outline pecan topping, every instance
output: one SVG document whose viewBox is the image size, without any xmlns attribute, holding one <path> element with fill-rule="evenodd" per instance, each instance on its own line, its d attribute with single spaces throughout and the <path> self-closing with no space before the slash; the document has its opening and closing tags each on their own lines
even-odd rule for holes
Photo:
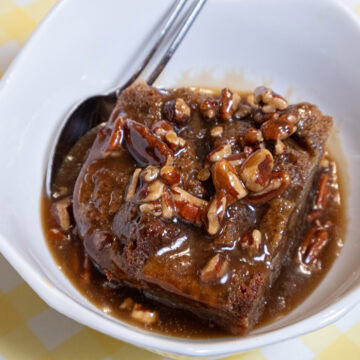
<svg viewBox="0 0 360 360">
<path fill-rule="evenodd" d="M 124 299 L 119 308 L 122 310 L 132 311 L 131 310 L 133 309 L 134 305 L 134 301 L 129 297 L 128 297 Z"/>
<path fill-rule="evenodd" d="M 222 135 L 223 131 L 223 127 L 221 126 L 217 126 L 212 129 L 211 130 L 210 135 L 213 137 L 220 137 Z"/>
<path fill-rule="evenodd" d="M 186 221 L 199 226 L 202 225 L 202 221 L 208 202 L 192 195 L 179 187 L 175 187 L 170 190 L 172 194 L 176 212 L 179 217 Z"/>
<path fill-rule="evenodd" d="M 263 137 L 262 133 L 260 130 L 253 128 L 251 128 L 247 130 L 244 137 L 245 144 L 252 145 L 257 144 L 263 141 L 264 140 Z"/>
<path fill-rule="evenodd" d="M 240 101 L 240 97 L 237 93 L 233 93 L 230 89 L 226 88 L 224 88 L 221 92 L 220 98 L 219 109 L 219 115 L 222 120 L 229 120 L 232 116 L 236 110 L 238 106 Z"/>
<path fill-rule="evenodd" d="M 158 312 L 147 308 L 140 304 L 136 303 L 133 308 L 131 313 L 131 317 L 136 320 L 141 322 L 144 324 L 149 325 L 153 324 L 158 321 L 159 317 L 159 316 Z"/>
<path fill-rule="evenodd" d="M 173 158 L 173 154 L 169 147 L 155 136 L 146 126 L 135 121 L 127 119 L 124 124 L 124 142 L 128 150 L 134 159 L 142 166 L 151 165 L 158 165 L 165 164 Z"/>
<path fill-rule="evenodd" d="M 212 284 L 220 281 L 223 276 L 227 273 L 229 266 L 228 262 L 223 255 L 222 255 L 218 253 L 219 254 L 217 254 L 211 258 L 202 270 L 200 274 L 200 281 L 206 284 Z"/>
<path fill-rule="evenodd" d="M 165 120 L 161 120 L 154 123 L 152 127 L 152 132 L 162 140 L 164 140 L 164 138 L 167 132 L 172 131 L 174 130 L 172 126 L 169 122 Z"/>
<path fill-rule="evenodd" d="M 234 167 L 233 168 L 227 160 L 223 159 L 215 163 L 212 167 L 212 177 L 215 188 L 218 191 L 225 190 L 229 204 L 233 202 L 246 196 L 247 192 L 243 184 L 239 178 Z"/>
<path fill-rule="evenodd" d="M 207 155 L 207 159 L 212 162 L 215 162 L 227 157 L 232 154 L 232 150 L 230 144 L 224 144 L 226 145 L 221 145 L 217 147 Z"/>
<path fill-rule="evenodd" d="M 161 204 L 162 208 L 162 216 L 166 219 L 171 219 L 174 215 L 174 206 L 173 201 L 170 194 L 169 195 L 169 191 L 166 189 L 161 199 L 162 200 Z"/>
<path fill-rule="evenodd" d="M 243 249 L 247 249 L 250 253 L 255 254 L 258 250 L 261 244 L 262 239 L 262 235 L 260 231 L 258 229 L 254 229 L 249 231 L 242 236 L 240 241 L 240 245 Z"/>
<path fill-rule="evenodd" d="M 241 178 L 245 185 L 248 189 L 254 192 L 258 192 L 264 190 L 270 182 L 272 170 L 274 165 L 273 155 L 266 149 L 259 149 L 250 155 L 245 161 L 241 168 L 239 173 Z"/>
<path fill-rule="evenodd" d="M 180 173 L 178 171 L 175 167 L 170 165 L 165 165 L 167 166 L 162 167 L 160 171 L 160 175 L 163 180 L 166 184 L 170 186 L 174 186 L 179 184 L 181 179 L 180 177 Z"/>
<path fill-rule="evenodd" d="M 263 134 L 265 140 L 272 140 L 274 141 L 286 139 L 296 132 L 297 128 L 295 123 L 292 118 L 294 116 L 286 114 L 282 114 L 279 118 L 266 121 L 261 126 L 261 130 Z"/>
<path fill-rule="evenodd" d="M 139 179 L 139 176 L 142 170 L 143 169 L 137 168 L 134 172 L 130 183 L 128 187 L 127 195 L 126 196 L 126 200 L 129 201 L 134 195 L 135 194 Z"/>
<path fill-rule="evenodd" d="M 235 112 L 234 117 L 239 120 L 242 119 L 243 119 L 250 115 L 251 111 L 251 106 L 244 104 L 240 104 L 238 110 Z"/>
<path fill-rule="evenodd" d="M 197 178 L 201 181 L 203 181 L 203 182 L 208 180 L 209 179 L 211 174 L 209 168 L 205 168 L 201 169 L 198 173 L 198 174 Z"/>
<path fill-rule="evenodd" d="M 259 192 L 251 194 L 244 199 L 245 202 L 252 205 L 262 204 L 267 202 L 281 195 L 287 188 L 290 185 L 291 181 L 290 175 L 284 171 L 278 171 L 272 173 L 270 182 L 268 186 L 263 190 Z"/>
<path fill-rule="evenodd" d="M 124 133 L 123 135 L 124 118 L 122 117 L 118 117 L 112 125 L 111 135 L 109 141 L 109 142 L 105 150 L 105 152 L 109 152 L 116 151 L 121 145 L 123 141 L 123 139 Z M 103 134 L 101 130 L 98 134 Z"/>
<path fill-rule="evenodd" d="M 140 202 L 146 203 L 147 202 L 152 202 L 160 199 L 163 194 L 164 190 L 164 184 L 163 182 L 159 180 L 155 180 L 155 181 L 145 186 L 141 189 L 139 198 Z"/>
<path fill-rule="evenodd" d="M 279 139 L 276 141 L 275 148 L 275 153 L 276 155 L 280 155 L 284 153 L 286 149 L 286 147 L 284 143 L 280 140 Z"/>
<path fill-rule="evenodd" d="M 164 105 L 163 112 L 164 116 L 167 120 L 171 122 L 175 122 L 178 126 L 182 126 L 185 125 L 189 122 L 191 114 L 191 110 L 190 108 L 182 98 L 178 98 L 175 100 L 171 100 L 165 103 Z"/>
<path fill-rule="evenodd" d="M 209 119 L 212 119 L 216 117 L 217 112 L 219 104 L 217 100 L 212 99 L 208 98 L 205 98 L 200 105 L 200 111 L 203 116 Z"/>
<path fill-rule="evenodd" d="M 326 206 L 326 202 L 328 194 L 329 186 L 329 177 L 327 174 L 323 174 L 321 177 L 319 187 L 317 196 L 315 206 L 317 209 L 322 209 Z"/>
<path fill-rule="evenodd" d="M 219 231 L 221 227 L 221 223 L 225 213 L 226 207 L 226 194 L 224 190 L 216 193 L 212 199 L 209 203 L 207 210 L 206 219 L 206 228 L 207 232 L 211 235 L 215 235 Z"/>
<path fill-rule="evenodd" d="M 145 214 L 150 214 L 154 216 L 161 216 L 162 214 L 162 205 L 158 202 L 153 202 L 149 203 L 141 204 L 139 208 L 140 211 Z"/>
<path fill-rule="evenodd" d="M 159 174 L 159 170 L 157 167 L 150 165 L 151 166 L 147 166 L 143 171 L 142 169 L 141 175 L 144 180 L 149 183 L 157 179 L 157 178 Z"/>
<path fill-rule="evenodd" d="M 252 150 L 250 147 L 251 151 L 246 151 L 248 150 L 244 148 L 244 151 L 240 153 L 230 155 L 225 159 L 234 167 L 241 166 L 252 152 Z"/>
<path fill-rule="evenodd" d="M 321 253 L 328 241 L 328 231 L 320 229 L 312 228 L 308 233 L 305 239 L 300 248 L 300 253 L 302 262 L 307 265 L 311 265 L 317 260 L 318 260 Z"/>
<path fill-rule="evenodd" d="M 262 103 L 266 105 L 262 108 L 264 112 L 264 107 L 268 106 L 267 108 L 267 112 L 276 112 L 274 111 L 278 109 L 281 110 L 285 110 L 288 106 L 288 104 L 286 100 L 278 94 L 274 92 L 269 88 L 263 86 L 257 87 L 254 91 L 254 100 L 256 104 L 260 104 Z M 271 111 L 270 109 L 271 106 Z"/>
<path fill-rule="evenodd" d="M 60 227 L 62 231 L 67 231 L 69 230 L 71 226 L 71 222 L 70 209 L 72 206 L 72 198 L 70 197 L 66 197 L 53 203 L 52 207 L 51 208 L 51 212 L 56 222 Z"/>
</svg>

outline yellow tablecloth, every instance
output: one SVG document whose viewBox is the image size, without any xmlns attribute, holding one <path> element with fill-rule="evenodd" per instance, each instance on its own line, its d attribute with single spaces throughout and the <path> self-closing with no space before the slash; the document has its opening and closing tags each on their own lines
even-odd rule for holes
<svg viewBox="0 0 360 360">
<path fill-rule="evenodd" d="M 161 360 L 161 356 L 153 354 L 109 337 L 87 328 L 61 315 L 47 306 L 17 274 L 0 254 L 0 360 L 62 359 L 73 360 L 109 359 L 140 360 Z M 360 359 L 360 306 L 357 307 L 335 324 L 313 333 L 290 341 L 249 352 L 245 354 L 232 356 L 227 360 L 280 360 L 284 359 L 351 360 Z M 0 0 L 0 75 L 1 75 L 43 17 L 58 0 Z M 352 0 L 343 0 L 360 15 L 360 4 Z"/>
</svg>

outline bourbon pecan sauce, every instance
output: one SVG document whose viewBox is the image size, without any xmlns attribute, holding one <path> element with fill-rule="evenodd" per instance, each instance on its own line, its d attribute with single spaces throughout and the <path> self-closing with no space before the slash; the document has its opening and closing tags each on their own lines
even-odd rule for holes
<svg viewBox="0 0 360 360">
<path fill-rule="evenodd" d="M 341 250 L 346 227 L 343 192 L 336 164 L 325 145 L 332 126 L 332 119 L 321 114 L 316 106 L 306 103 L 289 105 L 285 99 L 268 88 L 259 87 L 252 93 L 242 93 L 225 89 L 221 91 L 199 88 L 187 88 L 159 90 L 140 84 L 125 92 L 112 119 L 94 129 L 80 139 L 65 159 L 54 183 L 52 198 L 42 197 L 42 215 L 47 244 L 59 267 L 86 298 L 105 312 L 130 324 L 161 333 L 180 337 L 207 338 L 238 334 L 269 323 L 284 316 L 305 300 L 323 279 Z M 236 311 L 229 304 L 228 299 L 241 305 Z M 94 238 L 91 234 L 100 234 L 95 247 L 91 245 Z M 127 250 L 127 261 L 116 259 Z M 194 305 L 196 299 L 205 304 L 205 309 Z M 130 231 L 132 237 L 141 236 L 129 245 Z M 231 324 L 231 313 L 239 320 Z M 188 298 L 182 303 L 178 295 Z M 251 283 L 253 274 L 258 281 Z"/>
</svg>

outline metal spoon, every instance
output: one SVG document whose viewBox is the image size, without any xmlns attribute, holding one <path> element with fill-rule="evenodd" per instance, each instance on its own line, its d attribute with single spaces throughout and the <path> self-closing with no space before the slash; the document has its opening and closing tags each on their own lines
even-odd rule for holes
<svg viewBox="0 0 360 360">
<path fill-rule="evenodd" d="M 175 23 L 177 18 L 184 6 L 187 0 L 177 0 L 172 8 L 164 26 L 161 31 L 158 39 L 135 73 L 121 86 L 105 93 L 87 98 L 75 106 L 64 119 L 55 137 L 54 145 L 51 150 L 46 175 L 45 184 L 47 196 L 51 196 L 52 192 L 52 186 L 55 181 L 57 173 L 65 157 L 80 137 L 94 127 L 107 120 L 116 103 L 118 97 L 121 91 L 133 83 L 144 71 L 146 67 L 159 49 L 161 45 Z M 146 80 L 149 85 L 153 84 L 165 67 L 189 30 L 206 1 L 207 0 L 195 0 L 184 17 L 174 35 L 173 39 L 170 43 L 165 53 L 158 63 L 155 68 Z"/>
</svg>

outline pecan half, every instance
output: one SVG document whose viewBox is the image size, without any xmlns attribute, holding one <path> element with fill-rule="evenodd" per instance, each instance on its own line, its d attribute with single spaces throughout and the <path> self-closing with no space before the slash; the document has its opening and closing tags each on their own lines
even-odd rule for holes
<svg viewBox="0 0 360 360">
<path fill-rule="evenodd" d="M 221 225 L 226 209 L 227 200 L 226 199 L 226 194 L 224 190 L 217 192 L 209 203 L 206 214 L 206 230 L 210 235 L 214 235 L 220 231 Z"/>
<path fill-rule="evenodd" d="M 218 253 L 210 259 L 203 269 L 201 270 L 200 277 L 201 282 L 205 283 L 206 284 L 213 284 L 219 282 L 223 276 L 227 273 L 229 266 L 228 262 L 225 257 L 221 254 Z"/>
<path fill-rule="evenodd" d="M 328 232 L 325 230 L 319 230 L 315 228 L 311 228 L 306 237 L 299 250 L 301 255 L 301 259 L 304 264 L 309 265 L 313 264 L 317 260 L 318 260 L 321 253 L 328 241 Z"/>
<path fill-rule="evenodd" d="M 227 157 L 232 154 L 232 150 L 230 144 L 225 144 L 217 147 L 207 155 L 207 159 L 212 162 L 215 162 Z"/>
<path fill-rule="evenodd" d="M 160 175 L 163 180 L 167 185 L 171 186 L 175 186 L 180 184 L 181 179 L 180 174 L 177 169 L 173 166 L 169 165 L 165 165 L 167 166 L 162 167 L 160 171 Z"/>
<path fill-rule="evenodd" d="M 151 132 L 149 128 L 133 120 L 127 119 L 124 124 L 124 143 L 127 149 L 134 159 L 142 166 L 151 165 L 159 165 L 167 163 L 173 159 L 173 153 L 169 147 Z"/>
<path fill-rule="evenodd" d="M 251 194 L 244 199 L 245 202 L 252 205 L 263 204 L 281 195 L 287 188 L 291 182 L 291 178 L 289 174 L 284 171 L 278 171 L 272 173 L 270 182 L 268 186 L 263 190 L 259 192 Z"/>
<path fill-rule="evenodd" d="M 229 120 L 232 116 L 236 110 L 238 106 L 240 101 L 240 97 L 237 93 L 233 93 L 230 89 L 226 88 L 223 88 L 220 95 L 219 111 L 219 115 L 222 120 Z"/>
<path fill-rule="evenodd" d="M 179 187 L 174 187 L 170 189 L 172 195 L 174 204 L 177 215 L 186 221 L 199 226 L 202 225 L 202 221 L 208 202 L 192 195 Z"/>
<path fill-rule="evenodd" d="M 296 132 L 297 129 L 296 124 L 292 118 L 295 116 L 287 114 L 282 114 L 279 118 L 266 121 L 261 125 L 261 130 L 263 134 L 265 140 L 270 140 L 274 141 L 286 139 Z"/>
<path fill-rule="evenodd" d="M 175 122 L 178 126 L 182 126 L 187 124 L 189 122 L 191 114 L 191 110 L 190 108 L 182 98 L 176 98 L 178 99 L 167 101 L 164 105 L 163 112 L 164 116 L 167 120 L 171 122 Z"/>
<path fill-rule="evenodd" d="M 212 167 L 212 177 L 214 186 L 217 191 L 225 190 L 227 196 L 227 200 L 229 204 L 239 199 L 243 198 L 247 195 L 247 191 L 244 186 L 237 174 L 235 169 L 227 160 L 223 159 L 215 163 Z"/>
<path fill-rule="evenodd" d="M 239 174 L 247 189 L 248 189 L 254 192 L 258 192 L 264 190 L 270 182 L 272 171 L 274 166 L 274 162 L 272 154 L 268 150 L 264 149 L 259 149 L 250 155 L 245 161 L 241 167 Z"/>
</svg>

